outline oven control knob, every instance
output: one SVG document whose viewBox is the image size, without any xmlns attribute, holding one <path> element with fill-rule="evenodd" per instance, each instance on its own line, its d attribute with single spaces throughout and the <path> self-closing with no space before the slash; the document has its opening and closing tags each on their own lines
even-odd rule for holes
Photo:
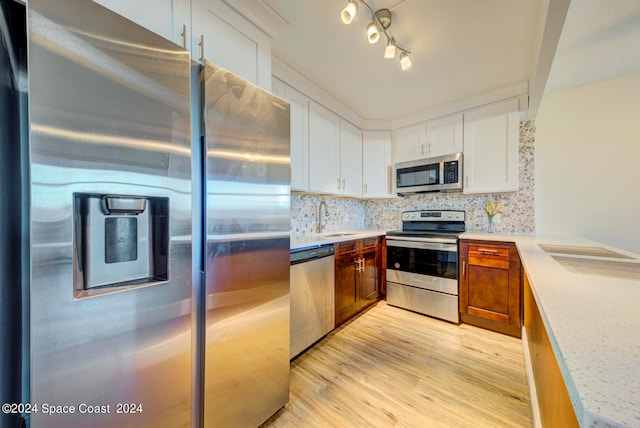
<svg viewBox="0 0 640 428">
<path fill-rule="evenodd" d="M 397 263 L 397 261 L 394 265 L 395 268 L 398 269 L 400 268 L 400 263 Z"/>
</svg>

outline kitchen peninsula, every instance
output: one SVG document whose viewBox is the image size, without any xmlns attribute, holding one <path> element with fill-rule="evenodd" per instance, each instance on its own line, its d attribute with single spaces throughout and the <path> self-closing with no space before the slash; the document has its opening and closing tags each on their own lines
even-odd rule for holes
<svg viewBox="0 0 640 428">
<path fill-rule="evenodd" d="M 532 235 L 489 234 L 468 232 L 461 235 L 460 239 L 508 242 L 515 243 L 522 262 L 525 281 L 525 301 L 527 282 L 542 320 L 580 427 L 621 427 L 640 426 L 640 391 L 637 382 L 640 377 L 640 367 L 637 363 L 640 352 L 640 318 L 637 313 L 640 300 L 640 256 L 581 238 Z M 523 344 L 530 343 L 527 308 L 525 303 L 525 334 Z M 531 384 L 531 358 L 525 348 Z M 540 408 L 558 406 L 556 402 L 540 403 Z M 531 392 L 532 403 L 536 400 L 535 391 Z"/>
</svg>

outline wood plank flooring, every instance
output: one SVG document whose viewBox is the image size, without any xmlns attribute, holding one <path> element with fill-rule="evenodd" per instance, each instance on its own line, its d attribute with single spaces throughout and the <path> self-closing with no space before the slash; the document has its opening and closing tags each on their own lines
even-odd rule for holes
<svg viewBox="0 0 640 428">
<path fill-rule="evenodd" d="M 334 331 L 291 363 L 290 402 L 262 426 L 264 427 L 532 427 L 531 409 L 521 340 L 467 325 L 458 326 L 401 309 L 380 302 L 365 313 Z"/>
</svg>

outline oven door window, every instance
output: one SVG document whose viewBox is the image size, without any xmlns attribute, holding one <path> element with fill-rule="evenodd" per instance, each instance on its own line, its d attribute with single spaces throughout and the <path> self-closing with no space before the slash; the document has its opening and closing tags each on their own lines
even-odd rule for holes
<svg viewBox="0 0 640 428">
<path fill-rule="evenodd" d="M 401 168 L 397 170 L 397 188 L 403 188 L 430 185 L 436 185 L 440 183 L 439 172 L 439 164 L 429 164 L 412 167 Z"/>
<path fill-rule="evenodd" d="M 412 273 L 451 279 L 457 279 L 457 252 L 446 249 L 417 248 L 394 246 L 387 246 L 387 269 L 399 270 Z"/>
</svg>

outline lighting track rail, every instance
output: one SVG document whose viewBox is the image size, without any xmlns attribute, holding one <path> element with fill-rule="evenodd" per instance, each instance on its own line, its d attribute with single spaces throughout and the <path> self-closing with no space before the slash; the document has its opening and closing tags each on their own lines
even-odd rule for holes
<svg viewBox="0 0 640 428">
<path fill-rule="evenodd" d="M 342 22 L 346 24 L 350 24 L 357 13 L 359 3 L 363 4 L 370 13 L 372 17 L 372 22 L 368 24 L 366 30 L 367 38 L 370 44 L 374 44 L 379 40 L 381 31 L 386 36 L 387 42 L 385 49 L 384 58 L 390 59 L 395 58 L 397 50 L 400 52 L 399 56 L 400 66 L 403 71 L 408 69 L 412 66 L 409 50 L 399 45 L 388 31 L 392 21 L 392 12 L 388 9 L 382 9 L 375 11 L 363 0 L 350 0 L 341 13 Z"/>
</svg>

